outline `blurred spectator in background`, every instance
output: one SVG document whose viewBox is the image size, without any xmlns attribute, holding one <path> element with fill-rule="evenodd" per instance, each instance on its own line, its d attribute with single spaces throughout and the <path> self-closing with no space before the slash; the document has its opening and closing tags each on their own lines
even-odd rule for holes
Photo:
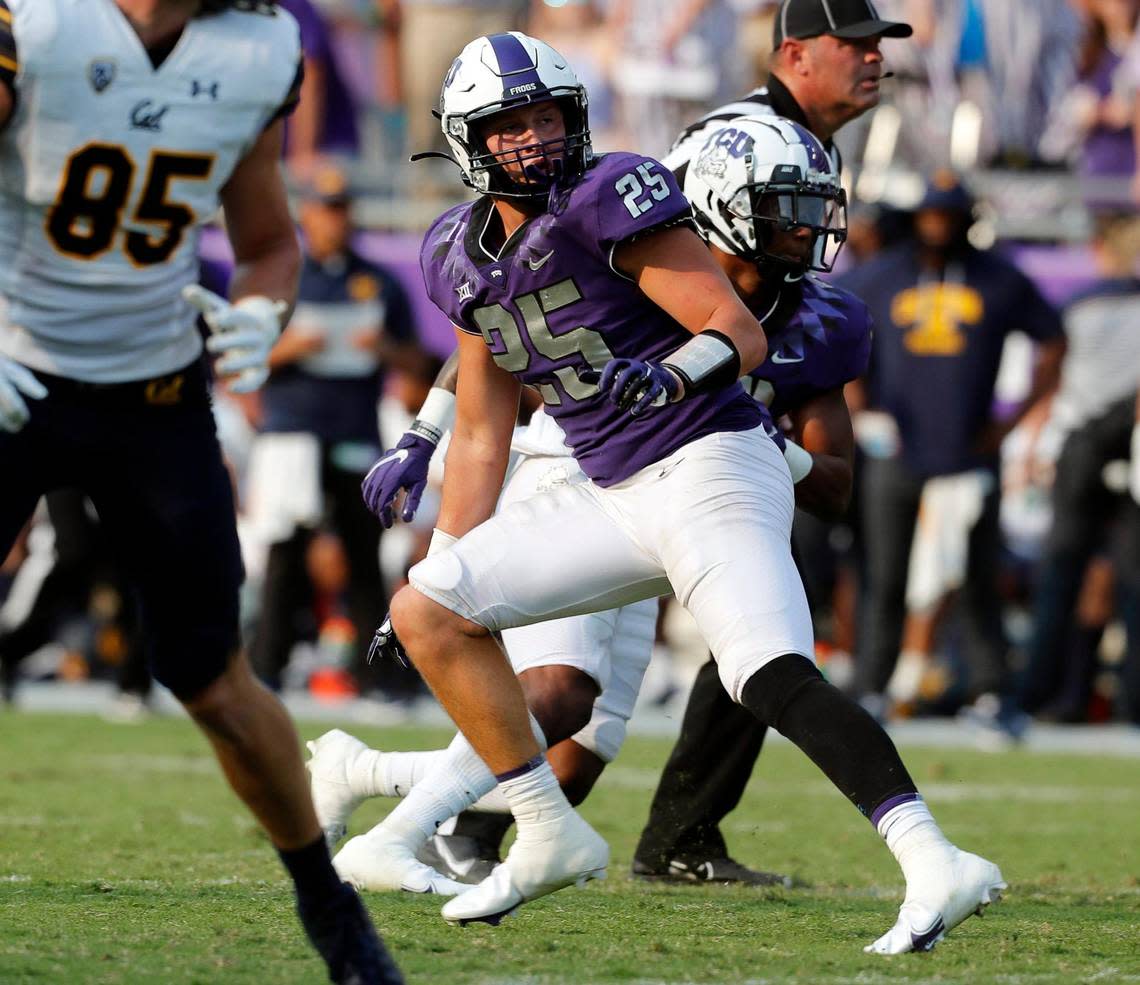
<svg viewBox="0 0 1140 985">
<path fill-rule="evenodd" d="M 1120 86 L 1119 93 L 1128 101 L 1133 141 L 1133 154 L 1135 165 L 1132 183 L 1132 198 L 1135 203 L 1140 203 L 1140 23 L 1134 27 L 1132 39 L 1115 79 Z"/>
<path fill-rule="evenodd" d="M 915 26 L 913 46 L 895 46 L 887 50 L 887 67 L 897 73 L 891 103 L 870 121 L 867 149 L 869 166 L 906 165 L 925 171 L 950 165 L 961 169 L 990 164 L 1019 167 L 1062 164 L 1074 138 L 1064 99 L 1075 77 L 1076 52 L 1082 21 L 1066 0 L 878 0 L 882 16 L 906 20 Z"/>
<path fill-rule="evenodd" d="M 1053 403 L 1054 417 L 1067 434 L 1057 463 L 1052 496 L 1053 517 L 1044 555 L 1038 567 L 1033 629 L 1026 672 L 1019 693 L 1021 709 L 1035 715 L 1048 707 L 1049 716 L 1067 721 L 1085 721 L 1103 623 L 1092 627 L 1093 633 L 1074 634 L 1075 611 L 1090 559 L 1115 541 L 1118 547 L 1132 547 L 1115 534 L 1137 508 L 1124 485 L 1112 490 L 1106 486 L 1104 475 L 1108 463 L 1130 459 L 1137 391 L 1140 386 L 1140 281 L 1135 274 L 1140 251 L 1140 220 L 1133 215 L 1099 216 L 1092 245 L 1100 279 L 1068 304 L 1063 315 L 1068 347 L 1059 391 Z M 1121 588 L 1130 590 L 1127 570 L 1140 561 L 1117 551 L 1113 553 L 1126 570 Z"/>
<path fill-rule="evenodd" d="M 320 599 L 334 641 L 348 657 L 345 668 L 360 683 L 378 685 L 395 697 L 406 697 L 416 678 L 378 664 L 366 670 L 365 658 L 374 630 L 387 608 L 378 562 L 380 526 L 360 500 L 359 483 L 382 449 L 377 422 L 377 404 L 387 368 L 419 365 L 427 358 L 419 347 L 407 297 L 395 277 L 357 254 L 352 248 L 351 197 L 344 173 L 326 165 L 319 167 L 301 205 L 300 222 L 306 245 L 295 314 L 270 354 L 271 377 L 261 392 L 261 432 L 254 445 L 248 475 L 248 512 L 253 536 L 269 545 L 259 617 L 250 652 L 252 666 L 269 685 L 280 687 L 282 672 L 306 622 L 313 622 L 314 582 L 326 588 Z M 336 547 L 329 537 L 313 538 L 316 530 L 337 535 Z"/>
<path fill-rule="evenodd" d="M 951 58 L 962 96 L 976 104 L 981 111 L 981 150 L 979 163 L 998 163 L 1010 166 L 1063 163 L 1059 154 L 1051 150 L 1045 137 L 1055 128 L 1071 125 L 1064 115 L 1063 99 L 1075 80 L 1076 52 L 1082 29 L 1081 19 L 1067 0 L 1034 0 L 1012 3 L 1007 0 L 937 0 L 938 28 L 933 49 L 934 57 Z"/>
<path fill-rule="evenodd" d="M 303 179 L 308 177 L 320 156 L 332 154 L 352 156 L 358 151 L 359 141 L 355 103 L 342 77 L 328 29 L 321 14 L 310 0 L 279 0 L 280 5 L 295 17 L 300 27 L 304 75 L 298 107 L 286 127 L 285 159 L 296 176 Z"/>
<path fill-rule="evenodd" d="M 738 33 L 744 72 L 743 84 L 749 86 L 759 86 L 768 76 L 773 48 L 772 41 L 779 0 L 731 0 L 731 4 L 738 12 L 740 21 Z"/>
<path fill-rule="evenodd" d="M 527 0 L 376 0 L 387 24 L 396 24 L 400 62 L 400 76 L 407 117 L 407 149 L 409 153 L 447 150 L 439 125 L 432 112 L 438 108 L 440 81 L 445 77 L 452 62 L 471 39 L 481 35 L 515 29 L 526 8 Z M 448 173 L 448 184 L 453 183 L 454 176 Z"/>
<path fill-rule="evenodd" d="M 606 33 L 617 50 L 611 66 L 611 77 L 628 143 L 650 157 L 661 157 L 668 149 L 673 136 L 711 104 L 723 101 L 744 85 L 745 79 L 738 40 L 739 15 L 729 0 L 611 0 Z"/>
<path fill-rule="evenodd" d="M 589 109 L 592 144 L 597 152 L 624 147 L 624 139 L 614 131 L 617 124 L 613 94 L 607 69 L 611 54 L 605 31 L 604 1 L 586 0 L 554 0 L 531 0 L 525 31 L 532 36 L 541 38 L 565 56 L 589 93 Z"/>
<path fill-rule="evenodd" d="M 914 240 L 888 249 L 838 280 L 868 303 L 876 325 L 865 402 L 896 432 L 884 431 L 875 446 L 866 440 L 867 427 L 856 424 L 865 449 L 861 480 L 862 527 L 866 564 L 855 686 L 872 712 L 885 713 L 885 690 L 898 658 L 906 608 L 907 579 L 916 520 L 925 482 L 934 477 L 956 477 L 956 499 L 969 502 L 960 513 L 961 535 L 967 542 L 962 582 L 970 692 L 996 720 L 996 695 L 1006 687 L 1006 646 L 997 597 L 999 548 L 997 458 L 1000 441 L 1017 420 L 996 421 L 992 412 L 995 382 L 1006 336 L 1020 330 L 1041 343 L 1034 383 L 1025 407 L 1056 385 L 1064 344 L 1060 318 L 1023 273 L 997 254 L 972 248 L 967 239 L 974 201 L 959 180 L 949 172 L 935 175 L 914 218 Z"/>
<path fill-rule="evenodd" d="M 1135 35 L 1140 9 L 1140 0 L 1084 0 L 1087 12 L 1077 67 L 1078 81 L 1067 97 L 1066 115 L 1073 121 L 1079 146 L 1075 147 L 1078 172 L 1085 181 L 1085 199 L 1091 207 L 1122 204 L 1126 199 L 1122 189 L 1125 179 L 1131 178 L 1137 166 L 1132 128 L 1133 88 L 1127 77 L 1125 55 Z M 1117 179 L 1120 188 L 1105 184 L 1103 179 Z"/>
</svg>

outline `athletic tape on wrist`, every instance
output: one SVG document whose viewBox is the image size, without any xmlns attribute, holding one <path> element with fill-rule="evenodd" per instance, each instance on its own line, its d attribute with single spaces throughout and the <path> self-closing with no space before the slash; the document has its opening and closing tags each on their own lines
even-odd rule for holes
<svg viewBox="0 0 1140 985">
<path fill-rule="evenodd" d="M 729 337 L 715 330 L 709 329 L 699 333 L 664 360 L 663 366 L 677 375 L 683 384 L 677 399 L 689 393 L 718 389 L 736 382 L 740 375 L 740 355 Z"/>
<path fill-rule="evenodd" d="M 453 425 L 455 406 L 455 394 L 439 387 L 432 387 L 409 430 L 423 437 L 434 445 L 438 445 L 444 433 Z"/>
<path fill-rule="evenodd" d="M 794 485 L 798 483 L 810 473 L 814 463 L 813 455 L 791 440 L 785 439 L 785 445 L 784 456 L 788 465 Z"/>
<path fill-rule="evenodd" d="M 427 556 L 430 556 L 436 553 L 447 549 L 457 542 L 459 538 L 437 528 L 434 528 L 428 547 Z"/>
</svg>

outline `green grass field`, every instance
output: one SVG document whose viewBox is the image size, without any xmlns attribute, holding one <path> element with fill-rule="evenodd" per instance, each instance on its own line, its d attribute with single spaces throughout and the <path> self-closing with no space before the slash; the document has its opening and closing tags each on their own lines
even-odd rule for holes
<svg viewBox="0 0 1140 985">
<path fill-rule="evenodd" d="M 766 750 L 745 800 L 728 822 L 729 843 L 742 861 L 793 874 L 803 887 L 776 891 L 646 885 L 629 879 L 628 865 L 668 743 L 634 738 L 583 810 L 614 848 L 610 879 L 583 890 L 567 890 L 525 908 L 499 928 L 453 929 L 441 921 L 438 898 L 388 894 L 368 896 L 370 910 L 412 983 L 644 983 L 1140 982 L 1140 770 L 1134 760 L 903 749 L 906 758 L 949 836 L 999 862 L 1012 888 L 984 920 L 970 919 L 932 954 L 883 958 L 864 955 L 860 948 L 890 926 L 902 894 L 895 864 L 873 831 L 796 750 L 783 743 Z M 223 784 L 203 741 L 184 720 L 160 719 L 137 726 L 112 725 L 91 717 L 0 713 L 0 983 L 316 983 L 324 978 L 291 913 L 291 894 L 267 843 Z M 378 729 L 357 731 L 376 745 L 408 749 L 439 745 L 448 737 L 439 731 Z M 390 804 L 379 800 L 360 809 L 353 828 L 357 832 L 379 819 Z M 307 739 L 324 730 L 316 725 L 301 728 Z"/>
</svg>

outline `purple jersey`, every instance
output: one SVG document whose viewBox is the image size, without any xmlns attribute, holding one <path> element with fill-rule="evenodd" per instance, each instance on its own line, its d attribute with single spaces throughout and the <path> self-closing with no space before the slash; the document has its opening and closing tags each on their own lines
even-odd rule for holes
<svg viewBox="0 0 1140 985">
<path fill-rule="evenodd" d="M 747 430 L 768 422 L 770 416 L 736 385 L 694 396 L 638 419 L 621 410 L 578 374 L 586 370 L 601 371 L 612 357 L 660 361 L 693 337 L 611 265 L 615 246 L 640 234 L 686 220 L 690 209 L 672 174 L 658 162 L 635 154 L 619 153 L 600 156 L 583 177 L 559 197 L 555 207 L 521 226 L 495 257 L 481 243 L 494 207 L 488 196 L 449 210 L 434 223 L 424 238 L 421 260 L 428 295 L 461 331 L 483 336 L 497 364 L 542 393 L 548 414 L 558 422 L 584 472 L 601 486 L 612 486 L 694 440 L 714 432 Z"/>
<path fill-rule="evenodd" d="M 766 361 L 750 374 L 753 380 L 767 382 L 775 390 L 769 405 L 774 417 L 779 417 L 796 409 L 816 396 L 839 387 L 865 373 L 870 355 L 872 321 L 866 305 L 852 293 L 809 275 L 794 286 L 787 285 L 776 311 L 764 321 L 769 346 Z M 757 398 L 762 396 L 761 388 L 756 387 Z"/>
</svg>

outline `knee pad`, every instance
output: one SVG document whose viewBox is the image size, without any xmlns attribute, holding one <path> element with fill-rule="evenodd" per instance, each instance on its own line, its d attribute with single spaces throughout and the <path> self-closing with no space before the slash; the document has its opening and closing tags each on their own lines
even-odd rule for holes
<svg viewBox="0 0 1140 985">
<path fill-rule="evenodd" d="M 765 724 L 779 730 L 779 723 L 784 711 L 794 698 L 806 688 L 819 684 L 827 685 L 824 677 L 811 661 L 798 654 L 787 654 L 769 662 L 759 669 L 746 683 L 741 693 L 741 703 Z"/>
</svg>

